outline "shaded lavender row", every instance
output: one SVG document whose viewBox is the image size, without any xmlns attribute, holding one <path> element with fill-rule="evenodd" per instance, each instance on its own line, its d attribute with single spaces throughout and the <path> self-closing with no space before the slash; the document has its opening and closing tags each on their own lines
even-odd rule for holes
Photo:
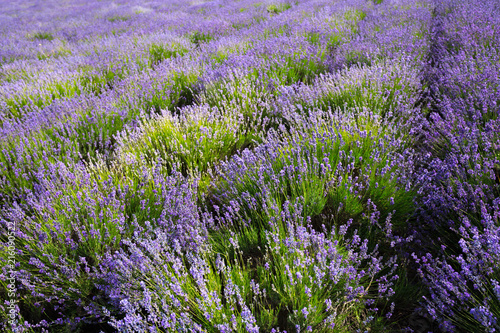
<svg viewBox="0 0 500 333">
<path fill-rule="evenodd" d="M 424 282 L 430 290 L 425 306 L 432 318 L 437 320 L 444 331 L 497 331 L 500 327 L 500 295 L 498 291 L 499 276 L 498 265 L 498 249 L 500 189 L 500 137 L 499 106 L 500 96 L 500 37 L 497 1 L 478 2 L 474 1 L 457 2 L 437 1 L 434 28 L 433 62 L 428 72 L 432 92 L 428 112 L 428 126 L 424 133 L 429 151 L 434 157 L 426 173 L 421 175 L 420 228 L 426 242 L 420 244 L 420 250 L 413 254 Z M 428 237 L 430 233 L 438 236 Z"/>
<path fill-rule="evenodd" d="M 24 29 L 2 28 L 5 44 L 0 80 L 1 139 L 0 144 L 1 223 L 15 222 L 19 229 L 16 240 L 18 264 L 19 330 L 100 329 L 128 332 L 152 330 L 169 331 L 260 332 L 386 330 L 395 327 L 386 320 L 396 313 L 395 322 L 407 322 L 419 299 L 406 300 L 414 263 L 426 289 L 423 306 L 443 330 L 496 330 L 499 324 L 498 235 L 500 166 L 498 140 L 499 61 L 498 4 L 494 1 L 443 2 L 400 1 L 299 2 L 215 1 L 197 4 L 185 2 L 143 5 L 132 2 L 112 8 L 100 2 L 81 5 L 73 18 L 55 19 L 43 12 L 32 16 L 13 3 L 4 13 L 18 12 Z M 475 25 L 481 20 L 490 23 L 486 29 Z M 9 272 L 2 264 L 2 279 Z M 44 20 L 37 31 L 31 27 Z"/>
<path fill-rule="evenodd" d="M 102 92 L 57 100 L 44 107 L 27 108 L 20 121 L 5 119 L 3 128 L 5 133 L 3 145 L 3 220 L 16 223 L 19 229 L 18 238 L 18 292 L 25 300 L 20 309 L 21 327 L 52 327 L 65 324 L 82 327 L 88 323 L 96 324 L 103 321 L 107 311 L 120 315 L 119 299 L 114 300 L 108 276 L 113 270 L 113 262 L 102 261 L 102 257 L 126 246 L 127 239 L 146 237 L 149 229 L 166 234 L 185 248 L 197 248 L 210 225 L 210 215 L 201 224 L 195 199 L 199 196 L 195 185 L 189 185 L 183 177 L 174 171 L 183 161 L 175 161 L 165 169 L 164 164 L 143 165 L 141 155 L 114 164 L 115 136 L 128 124 L 133 132 L 135 119 L 139 126 L 149 118 L 148 113 L 171 110 L 204 98 L 190 95 L 198 90 L 197 82 L 232 84 L 212 75 L 210 71 L 233 66 L 232 60 L 228 59 L 224 47 L 230 48 L 239 41 L 229 39 L 227 44 L 209 41 L 207 46 L 198 45 L 196 52 L 156 64 L 151 69 L 131 74 Z M 295 56 L 317 57 L 319 47 L 313 46 L 296 55 L 293 51 L 296 36 L 288 32 L 281 38 L 283 45 L 290 44 L 283 54 L 277 54 L 266 43 L 269 31 L 279 39 L 280 31 L 293 16 L 276 22 L 276 26 L 264 23 L 253 35 L 262 36 L 241 51 L 235 50 L 238 57 L 248 56 L 254 70 L 245 73 L 257 73 L 265 68 L 280 69 L 280 57 L 293 61 Z M 278 71 L 276 79 L 292 82 L 298 78 Z M 14 82 L 9 88 L 14 91 L 24 85 Z M 323 59 L 312 58 L 312 62 L 322 66 Z M 124 140 L 123 145 L 130 145 L 131 137 Z M 199 79 L 206 69 L 205 79 Z M 210 131 L 204 140 L 212 138 Z M 299 14 L 299 6 L 293 13 Z M 84 160 L 87 165 L 77 164 Z M 106 276 L 105 282 L 99 276 Z"/>
</svg>

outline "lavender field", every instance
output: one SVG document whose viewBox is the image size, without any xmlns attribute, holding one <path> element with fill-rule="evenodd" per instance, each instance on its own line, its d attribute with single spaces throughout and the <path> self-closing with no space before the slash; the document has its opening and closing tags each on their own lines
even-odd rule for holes
<svg viewBox="0 0 500 333">
<path fill-rule="evenodd" d="M 500 0 L 130 0 L 0 1 L 0 332 L 498 332 L 500 323 Z"/>
</svg>

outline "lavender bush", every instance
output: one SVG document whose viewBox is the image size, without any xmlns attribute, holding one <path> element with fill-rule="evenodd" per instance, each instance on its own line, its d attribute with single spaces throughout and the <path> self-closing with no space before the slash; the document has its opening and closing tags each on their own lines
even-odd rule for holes
<svg viewBox="0 0 500 333">
<path fill-rule="evenodd" d="M 247 258 L 242 247 L 246 235 L 251 234 L 251 227 L 229 235 L 229 244 L 220 243 L 218 238 L 195 255 L 184 255 L 179 245 L 172 248 L 165 244 L 165 235 L 157 233 L 155 237 L 129 243 L 129 253 L 120 252 L 111 261 L 120 274 L 111 276 L 112 281 L 123 281 L 114 284 L 127 287 L 114 292 L 122 294 L 120 304 L 126 314 L 123 319 L 112 318 L 111 323 L 117 330 L 128 331 L 158 329 L 166 331 L 240 331 L 257 332 L 261 330 L 276 332 L 283 328 L 310 331 L 329 331 L 333 329 L 343 330 L 366 326 L 372 320 L 367 316 L 377 311 L 371 307 L 376 297 L 386 297 L 390 295 L 392 281 L 385 275 L 375 280 L 376 275 L 387 265 L 376 252 L 368 253 L 367 244 L 357 236 L 344 242 L 347 225 L 340 229 L 340 234 L 320 232 L 304 227 L 299 207 L 294 207 L 295 213 L 285 208 L 280 217 L 269 220 L 270 229 L 266 234 L 265 255 L 261 258 Z M 378 295 L 368 295 L 372 283 L 381 285 Z M 364 317 L 364 323 L 353 322 L 353 314 Z"/>
<path fill-rule="evenodd" d="M 498 297 L 495 293 L 498 278 L 495 249 L 497 243 L 499 182 L 498 173 L 498 83 L 498 33 L 495 29 L 498 20 L 493 13 L 498 6 L 495 2 L 487 2 L 478 7 L 472 2 L 457 4 L 444 1 L 436 7 L 435 42 L 429 74 L 431 89 L 428 114 L 429 128 L 423 132 L 427 139 L 428 150 L 435 157 L 422 180 L 421 217 L 427 221 L 423 234 L 434 231 L 438 232 L 432 243 L 427 242 L 428 253 L 415 254 L 421 276 L 431 292 L 424 303 L 432 317 L 437 320 L 444 331 L 467 330 L 481 330 L 492 332 L 498 329 Z M 484 30 L 475 25 L 477 21 L 488 22 L 489 28 Z"/>
</svg>

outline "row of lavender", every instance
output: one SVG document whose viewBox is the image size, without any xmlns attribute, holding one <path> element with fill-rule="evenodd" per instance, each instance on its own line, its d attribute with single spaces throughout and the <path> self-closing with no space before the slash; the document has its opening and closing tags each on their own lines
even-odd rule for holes
<svg viewBox="0 0 500 333">
<path fill-rule="evenodd" d="M 429 99 L 428 128 L 423 133 L 425 142 L 433 159 L 422 175 L 419 203 L 421 225 L 419 231 L 424 239 L 426 235 L 433 234 L 432 241 L 415 244 L 413 257 L 418 265 L 418 271 L 429 291 L 425 299 L 425 309 L 440 325 L 444 331 L 497 331 L 500 326 L 499 250 L 500 194 L 500 80 L 500 54 L 499 5 L 498 1 L 468 2 L 442 1 L 436 7 L 433 28 L 431 61 L 426 72 L 430 88 Z"/>
<path fill-rule="evenodd" d="M 27 14 L 21 31 L 3 29 L 5 39 L 25 47 L 3 49 L 1 72 L 1 194 L 3 227 L 16 225 L 16 268 L 9 272 L 6 246 L 2 253 L 2 280 L 13 272 L 16 276 L 16 321 L 4 328 L 21 331 L 112 330 L 136 332 L 150 331 L 340 331 L 424 328 L 412 313 L 425 295 L 427 315 L 449 330 L 496 326 L 494 258 L 486 255 L 494 242 L 498 189 L 495 179 L 498 147 L 484 145 L 497 141 L 495 82 L 482 79 L 498 72 L 498 35 L 493 28 L 487 34 L 467 30 L 480 17 L 494 21 L 495 1 L 469 13 L 472 7 L 414 1 L 403 4 L 388 0 L 346 2 L 300 1 L 289 3 L 241 1 L 235 2 L 122 4 L 109 7 L 101 2 L 64 8 L 69 16 L 34 30 L 23 30 L 48 16 Z M 477 229 L 464 212 L 472 203 L 486 228 Z M 467 79 L 455 77 L 465 61 L 470 68 Z M 463 171 L 464 163 L 479 163 L 474 172 Z M 4 318 L 10 300 L 2 290 Z M 464 135 L 472 122 L 480 124 L 472 134 Z M 484 261 L 473 261 L 478 253 Z"/>
</svg>

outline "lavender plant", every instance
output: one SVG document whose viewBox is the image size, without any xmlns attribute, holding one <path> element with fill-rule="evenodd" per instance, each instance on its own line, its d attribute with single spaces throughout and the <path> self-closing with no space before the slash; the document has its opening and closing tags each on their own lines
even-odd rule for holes
<svg viewBox="0 0 500 333">
<path fill-rule="evenodd" d="M 171 248 L 163 245 L 164 236 L 157 233 L 154 239 L 150 238 L 133 242 L 129 248 L 133 256 L 123 252 L 116 255 L 111 262 L 119 273 L 112 276 L 113 281 L 127 281 L 126 287 L 119 292 L 125 297 L 120 303 L 126 312 L 124 319 L 112 319 L 113 326 L 122 331 L 133 331 L 154 329 L 162 331 L 239 331 L 256 332 L 262 329 L 275 332 L 285 329 L 325 331 L 350 329 L 359 323 L 350 322 L 355 315 L 363 315 L 363 310 L 371 314 L 370 305 L 373 300 L 367 293 L 370 283 L 375 283 L 374 277 L 384 265 L 376 253 L 369 254 L 364 246 L 359 247 L 361 239 L 355 238 L 345 244 L 343 240 L 347 226 L 340 230 L 340 235 L 318 232 L 302 226 L 300 208 L 296 214 L 288 211 L 270 223 L 271 227 L 266 236 L 265 257 L 257 261 L 245 259 L 240 247 L 240 236 L 246 232 L 231 233 L 230 244 L 220 243 L 217 238 L 198 254 L 186 255 L 179 247 Z M 366 259 L 374 263 L 369 270 L 360 270 Z M 388 296 L 382 292 L 378 297 Z"/>
<path fill-rule="evenodd" d="M 26 327 L 47 327 L 65 324 L 77 325 L 81 321 L 99 322 L 103 318 L 102 306 L 113 309 L 113 304 L 106 301 L 106 294 L 99 290 L 101 283 L 100 268 L 104 255 L 120 248 L 122 239 L 140 236 L 147 226 L 153 226 L 158 230 L 164 230 L 165 236 L 186 248 L 197 247 L 205 232 L 199 221 L 196 204 L 195 189 L 174 171 L 172 176 L 166 179 L 160 174 L 137 169 L 133 165 L 121 170 L 108 170 L 102 165 L 93 165 L 90 173 L 80 168 L 78 172 L 72 172 L 59 163 L 39 176 L 39 185 L 29 196 L 25 205 L 13 207 L 4 213 L 3 228 L 10 222 L 16 224 L 18 232 L 16 244 L 18 249 L 18 295 L 24 299 L 21 313 L 30 323 Z M 6 264 L 7 254 L 3 251 L 2 263 Z M 53 321 L 46 320 L 55 317 Z"/>
</svg>

